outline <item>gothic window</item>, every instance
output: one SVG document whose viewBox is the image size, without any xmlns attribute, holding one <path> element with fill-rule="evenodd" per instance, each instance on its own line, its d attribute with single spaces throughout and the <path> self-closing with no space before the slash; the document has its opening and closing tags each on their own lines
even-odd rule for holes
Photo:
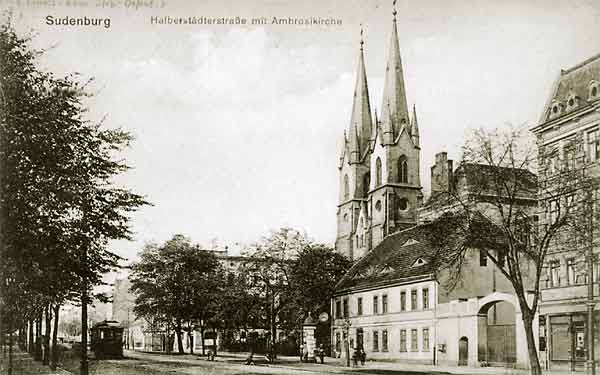
<svg viewBox="0 0 600 375">
<path fill-rule="evenodd" d="M 370 187 L 370 173 L 365 173 L 363 177 L 363 196 L 366 197 L 367 197 Z"/>
<path fill-rule="evenodd" d="M 382 172 L 381 159 L 378 157 L 376 160 L 376 186 L 380 186 L 382 183 Z"/>
<path fill-rule="evenodd" d="M 398 182 L 404 183 L 408 183 L 408 171 L 407 160 L 406 156 L 403 155 L 399 158 L 398 163 Z"/>
<path fill-rule="evenodd" d="M 348 200 L 349 198 L 349 181 L 348 176 L 346 173 L 344 176 L 344 200 Z"/>
<path fill-rule="evenodd" d="M 401 198 L 397 200 L 398 210 L 401 211 L 406 211 L 408 208 L 408 200 L 405 198 Z"/>
</svg>

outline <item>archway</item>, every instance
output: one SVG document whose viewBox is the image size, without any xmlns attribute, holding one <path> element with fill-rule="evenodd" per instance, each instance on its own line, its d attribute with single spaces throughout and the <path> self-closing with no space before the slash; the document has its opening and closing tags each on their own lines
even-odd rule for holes
<svg viewBox="0 0 600 375">
<path fill-rule="evenodd" d="M 468 338 L 464 336 L 460 338 L 459 343 L 459 351 L 458 366 L 467 366 L 468 364 Z"/>
<path fill-rule="evenodd" d="M 490 366 L 511 366 L 515 364 L 517 359 L 516 340 L 516 317 L 515 308 L 513 304 L 509 302 L 496 300 L 481 306 L 478 316 L 478 361 L 487 363 Z"/>
</svg>

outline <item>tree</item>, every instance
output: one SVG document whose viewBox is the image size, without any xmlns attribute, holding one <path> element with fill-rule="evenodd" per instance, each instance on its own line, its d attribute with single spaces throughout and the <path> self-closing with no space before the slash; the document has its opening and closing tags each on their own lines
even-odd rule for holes
<svg viewBox="0 0 600 375">
<path fill-rule="evenodd" d="M 140 256 L 140 261 L 132 266 L 131 280 L 132 284 L 131 290 L 136 296 L 135 300 L 134 313 L 138 316 L 154 321 L 162 322 L 168 337 L 171 328 L 176 332 L 179 352 L 183 354 L 183 330 L 187 330 L 193 351 L 192 332 L 197 325 L 202 335 L 207 323 L 215 314 L 219 294 L 223 285 L 223 271 L 214 254 L 200 249 L 192 244 L 189 239 L 181 235 L 177 235 L 162 245 L 150 244 L 145 247 Z"/>
<path fill-rule="evenodd" d="M 2 211 L 4 239 L 1 258 L 11 264 L 10 269 L 3 269 L 3 275 L 13 274 L 22 291 L 11 304 L 20 307 L 20 313 L 27 318 L 19 320 L 21 325 L 35 320 L 39 329 L 44 310 L 48 336 L 52 315 L 55 320 L 53 342 L 55 347 L 59 305 L 78 298 L 82 305 L 82 373 L 87 374 L 87 323 L 86 312 L 93 286 L 103 284 L 102 278 L 105 273 L 118 268 L 121 258 L 107 249 L 108 242 L 115 239 L 130 239 L 129 215 L 137 208 L 147 203 L 143 197 L 115 184 L 113 177 L 128 170 L 127 164 L 115 157 L 132 141 L 131 135 L 120 129 L 104 129 L 101 123 L 91 122 L 85 118 L 86 109 L 82 101 L 89 96 L 86 89 L 91 80 L 81 83 L 77 75 L 59 77 L 36 68 L 36 59 L 41 52 L 30 49 L 28 38 L 18 37 L 9 21 L 0 25 L 0 51 L 2 71 L 1 82 L 4 119 L 2 129 L 3 148 Z"/>
<path fill-rule="evenodd" d="M 251 261 L 246 264 L 242 272 L 247 274 L 250 279 L 251 292 L 259 302 L 256 307 L 259 311 L 258 315 L 262 317 L 264 323 L 264 327 L 268 329 L 270 334 L 270 351 L 272 355 L 276 355 L 276 347 L 277 329 L 297 327 L 295 323 L 297 319 L 292 316 L 299 312 L 289 308 L 294 297 L 290 284 L 290 277 L 293 262 L 301 251 L 312 243 L 303 233 L 291 228 L 281 228 L 280 230 L 271 232 L 269 236 L 263 238 L 249 250 Z"/>
<path fill-rule="evenodd" d="M 525 329 L 531 372 L 535 375 L 542 374 L 534 338 L 537 333 L 533 331 L 533 322 L 538 308 L 540 296 L 540 284 L 548 251 L 554 242 L 569 238 L 585 238 L 585 230 L 580 218 L 585 217 L 585 205 L 578 204 L 574 196 L 591 184 L 580 169 L 572 168 L 565 164 L 554 178 L 538 185 L 536 176 L 532 172 L 545 173 L 544 168 L 538 168 L 537 159 L 545 160 L 549 157 L 544 149 L 537 149 L 522 131 L 512 129 L 507 131 L 474 131 L 463 147 L 462 165 L 478 165 L 472 171 L 467 195 L 455 190 L 444 193 L 444 197 L 438 199 L 446 207 L 451 207 L 430 225 L 424 227 L 425 235 L 437 250 L 437 254 L 433 257 L 439 267 L 448 272 L 448 285 L 455 285 L 461 276 L 461 271 L 469 253 L 474 248 L 481 249 L 512 285 L 519 304 Z M 538 197 L 541 211 L 547 213 L 548 220 L 539 220 L 538 207 L 525 204 L 528 196 Z M 550 196 L 561 201 L 562 209 L 558 210 L 550 207 Z M 572 246 L 577 246 L 576 241 L 570 241 Z"/>
</svg>

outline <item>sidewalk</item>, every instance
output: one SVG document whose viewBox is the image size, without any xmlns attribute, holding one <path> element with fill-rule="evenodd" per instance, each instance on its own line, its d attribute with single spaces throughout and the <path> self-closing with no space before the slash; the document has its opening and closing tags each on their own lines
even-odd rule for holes
<svg viewBox="0 0 600 375">
<path fill-rule="evenodd" d="M 269 363 L 264 359 L 264 355 L 254 355 L 255 361 L 260 365 L 298 370 L 305 369 L 309 371 L 322 371 L 325 373 L 345 373 L 349 372 L 390 374 L 408 372 L 431 374 L 450 374 L 473 375 L 498 374 L 507 375 L 530 375 L 530 370 L 495 367 L 465 367 L 416 364 L 411 364 L 399 362 L 367 361 L 364 366 L 352 367 L 346 367 L 344 360 L 337 358 L 325 357 L 324 364 L 316 363 L 301 363 L 298 356 L 278 356 L 275 363 Z M 214 360 L 225 362 L 244 362 L 249 353 L 242 353 L 220 352 L 218 357 Z M 543 370 L 542 373 L 548 375 L 571 375 L 572 373 L 568 371 L 559 371 Z M 585 372 L 576 372 L 573 374 L 578 374 L 583 375 Z"/>
<path fill-rule="evenodd" d="M 34 361 L 32 357 L 27 353 L 22 351 L 16 347 L 13 347 L 13 375 L 74 375 L 70 372 L 59 368 L 52 370 L 47 366 L 41 364 L 43 363 Z M 2 350 L 0 347 L 0 374 L 8 374 L 8 351 L 5 356 L 1 354 Z"/>
</svg>

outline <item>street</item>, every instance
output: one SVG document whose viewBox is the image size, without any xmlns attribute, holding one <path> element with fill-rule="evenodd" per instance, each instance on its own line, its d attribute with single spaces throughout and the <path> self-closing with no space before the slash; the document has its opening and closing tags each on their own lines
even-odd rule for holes
<svg viewBox="0 0 600 375">
<path fill-rule="evenodd" d="M 421 374 L 449 374 L 444 372 L 417 372 L 376 368 L 369 368 L 368 363 L 366 368 L 346 368 L 339 366 L 338 361 L 323 365 L 284 361 L 274 364 L 269 364 L 261 362 L 262 356 L 256 356 L 258 364 L 249 366 L 243 363 L 243 358 L 239 356 L 218 357 L 214 362 L 190 355 L 180 356 L 126 351 L 126 359 L 118 360 L 90 361 L 90 374 L 99 375 L 120 374 L 127 375 L 150 374 L 256 374 L 321 374 L 325 373 L 344 374 L 375 374 L 398 375 Z"/>
</svg>

